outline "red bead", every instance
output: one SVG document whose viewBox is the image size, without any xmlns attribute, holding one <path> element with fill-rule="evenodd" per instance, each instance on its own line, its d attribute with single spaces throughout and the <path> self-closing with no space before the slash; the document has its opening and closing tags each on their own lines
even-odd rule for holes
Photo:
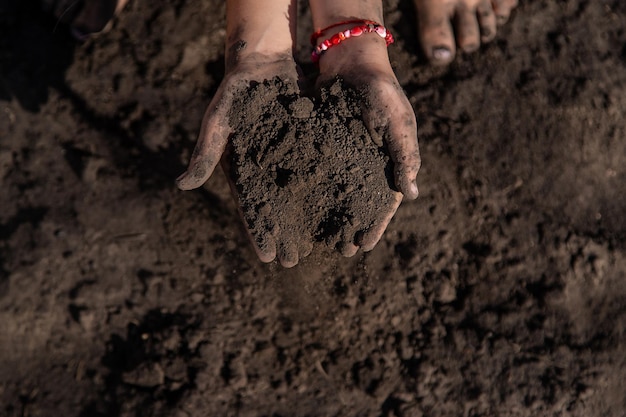
<svg viewBox="0 0 626 417">
<path fill-rule="evenodd" d="M 363 28 L 359 26 L 356 27 L 351 29 L 351 36 L 358 36 L 362 35 L 363 32 Z"/>
<path fill-rule="evenodd" d="M 311 58 L 314 63 L 318 63 L 324 52 L 334 46 L 339 45 L 343 41 L 353 36 L 358 37 L 365 33 L 375 33 L 386 41 L 387 46 L 394 42 L 394 39 L 391 33 L 383 26 L 375 22 L 366 20 L 355 20 L 342 22 L 332 25 L 325 29 L 315 32 L 311 37 L 311 43 L 314 45 L 323 32 L 327 30 L 344 24 L 361 22 L 361 25 L 355 25 L 354 27 L 335 34 L 329 38 L 324 40 L 315 47 L 311 55 Z"/>
</svg>

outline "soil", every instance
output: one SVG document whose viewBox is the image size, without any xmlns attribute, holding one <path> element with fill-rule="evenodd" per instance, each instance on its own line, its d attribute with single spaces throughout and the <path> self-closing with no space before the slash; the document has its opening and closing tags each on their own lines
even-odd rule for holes
<svg viewBox="0 0 626 417">
<path fill-rule="evenodd" d="M 249 244 L 223 174 L 216 174 L 201 191 L 178 192 L 173 181 L 189 160 L 204 111 L 223 74 L 224 2 L 175 0 L 170 2 L 131 1 L 110 32 L 78 45 L 31 1 L 0 1 L 0 379 L 0 416 L 25 416 L 623 416 L 626 404 L 626 156 L 624 112 L 626 108 L 626 3 L 620 0 L 529 0 L 522 3 L 493 43 L 445 68 L 430 68 L 421 57 L 415 32 L 415 13 L 410 0 L 386 0 L 386 21 L 398 41 L 389 50 L 392 62 L 417 114 L 423 166 L 418 179 L 420 199 L 404 202 L 375 250 L 347 259 L 333 253 L 314 252 L 293 270 L 260 263 Z M 309 31 L 306 4 L 300 4 L 302 46 Z M 304 64 L 308 51 L 303 47 L 299 56 Z"/>
<path fill-rule="evenodd" d="M 322 89 L 315 104 L 310 98 L 301 96 L 297 88 L 277 78 L 253 86 L 237 98 L 229 116 L 234 133 L 231 140 L 229 169 L 247 227 L 259 242 L 264 242 L 263 236 L 280 234 L 282 241 L 297 248 L 303 247 L 302 254 L 310 254 L 314 242 L 324 242 L 330 251 L 340 247 L 344 241 L 352 243 L 359 232 L 367 230 L 379 221 L 383 207 L 396 207 L 396 194 L 390 160 L 385 151 L 372 140 L 361 118 L 359 94 L 339 78 Z"/>
</svg>

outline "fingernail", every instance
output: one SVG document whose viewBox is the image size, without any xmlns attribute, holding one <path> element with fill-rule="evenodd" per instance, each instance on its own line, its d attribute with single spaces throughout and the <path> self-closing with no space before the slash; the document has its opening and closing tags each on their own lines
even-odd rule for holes
<svg viewBox="0 0 626 417">
<path fill-rule="evenodd" d="M 417 197 L 419 192 L 418 193 L 418 188 L 415 182 L 412 182 L 410 186 L 410 190 L 412 195 L 415 199 Z"/>
<path fill-rule="evenodd" d="M 440 61 L 446 61 L 450 59 L 452 55 L 451 51 L 448 48 L 444 47 L 434 47 L 432 51 L 432 55 L 433 59 Z"/>
<path fill-rule="evenodd" d="M 176 178 L 176 180 L 174 181 L 179 182 L 186 176 L 186 172 L 185 172 L 181 174 Z"/>
</svg>

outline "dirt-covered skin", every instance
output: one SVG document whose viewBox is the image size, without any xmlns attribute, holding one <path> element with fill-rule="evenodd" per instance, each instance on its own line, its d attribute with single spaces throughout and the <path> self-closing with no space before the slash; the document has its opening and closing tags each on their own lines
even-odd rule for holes
<svg viewBox="0 0 626 417">
<path fill-rule="evenodd" d="M 624 111 L 626 107 L 626 4 L 621 0 L 529 0 L 522 3 L 492 43 L 470 56 L 459 57 L 447 68 L 421 66 L 413 0 L 387 1 L 385 21 L 398 40 L 389 50 L 400 83 L 417 113 L 423 164 L 418 177 L 420 198 L 402 203 L 375 250 L 351 259 L 315 251 L 292 270 L 260 263 L 252 249 L 223 175 L 215 175 L 200 191 L 180 192 L 172 180 L 186 167 L 205 110 L 223 75 L 223 1 L 175 1 L 165 2 L 131 1 L 111 31 L 78 47 L 48 20 L 27 1 L 0 5 L 1 14 L 0 68 L 0 416 L 160 416 L 541 416 L 623 416 L 626 332 L 626 159 Z"/>
<path fill-rule="evenodd" d="M 340 79 L 322 90 L 316 103 L 305 97 L 300 96 L 294 87 L 277 77 L 252 86 L 236 100 L 229 115 L 234 132 L 230 140 L 230 151 L 225 159 L 230 167 L 226 170 L 232 179 L 245 222 L 252 235 L 260 239 L 259 246 L 265 246 L 264 235 L 281 236 L 276 242 L 286 242 L 278 250 L 280 258 L 292 265 L 310 253 L 315 242 L 324 242 L 330 251 L 359 243 L 360 236 L 382 223 L 387 224 L 402 200 L 401 194 L 390 187 L 394 187 L 391 164 L 382 143 L 378 145 L 372 140 L 361 119 L 360 103 L 363 99 Z"/>
<path fill-rule="evenodd" d="M 422 50 L 432 65 L 447 65 L 455 58 L 457 47 L 461 51 L 467 53 L 475 52 L 481 44 L 492 42 L 496 35 L 497 27 L 506 23 L 512 11 L 518 4 L 518 0 L 414 0 L 415 7 L 418 11 L 417 28 L 418 37 L 421 42 Z"/>
<path fill-rule="evenodd" d="M 221 161 L 231 181 L 236 177 L 230 174 L 229 157 L 224 155 L 230 142 L 232 135 L 236 133 L 240 126 L 256 122 L 255 118 L 259 106 L 263 107 L 267 103 L 274 103 L 280 99 L 279 90 L 267 90 L 262 102 L 252 103 L 239 98 L 247 96 L 251 85 L 262 84 L 266 81 L 278 76 L 290 89 L 292 94 L 297 95 L 299 91 L 296 63 L 290 54 L 284 53 L 268 55 L 255 53 L 242 62 L 235 56 L 227 67 L 226 74 L 210 103 L 205 114 L 197 141 L 187 169 L 176 181 L 179 188 L 183 190 L 191 190 L 202 186 L 213 173 L 217 165 Z M 310 239 L 291 234 L 287 229 L 281 230 L 275 227 L 271 232 L 261 224 L 270 219 L 266 218 L 247 218 L 245 224 L 253 246 L 261 261 L 270 262 L 277 258 L 286 267 L 294 266 L 297 262 L 300 254 L 304 256 L 310 251 L 309 247 L 299 247 L 298 242 Z M 246 41 L 234 41 L 230 51 L 236 54 L 247 49 Z M 236 103 L 239 104 L 237 117 L 230 117 Z M 233 189 L 234 198 L 239 201 L 237 189 Z M 269 217 L 279 217 L 278 212 L 272 212 Z M 254 142 L 254 138 L 250 137 L 246 146 Z"/>
</svg>

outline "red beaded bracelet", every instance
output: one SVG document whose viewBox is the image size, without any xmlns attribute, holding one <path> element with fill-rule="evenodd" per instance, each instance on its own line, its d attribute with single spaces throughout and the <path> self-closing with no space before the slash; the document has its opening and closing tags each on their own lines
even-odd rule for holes
<svg viewBox="0 0 626 417">
<path fill-rule="evenodd" d="M 338 22 L 319 30 L 315 32 L 311 35 L 310 40 L 311 45 L 315 47 L 318 39 L 327 31 L 336 27 L 345 25 L 356 24 L 368 24 L 366 23 L 376 24 L 376 22 L 368 20 L 360 19 L 355 19 L 351 20 L 347 20 Z"/>
<path fill-rule="evenodd" d="M 385 40 L 387 46 L 394 42 L 392 34 L 382 25 L 373 21 L 367 20 L 353 20 L 336 23 L 316 32 L 311 36 L 311 42 L 314 47 L 318 40 L 324 32 L 335 27 L 348 24 L 361 23 L 351 28 L 337 33 L 325 40 L 315 47 L 311 54 L 311 58 L 314 63 L 318 63 L 321 56 L 324 52 L 334 46 L 338 45 L 345 40 L 354 37 L 358 37 L 365 33 L 375 33 Z"/>
</svg>

